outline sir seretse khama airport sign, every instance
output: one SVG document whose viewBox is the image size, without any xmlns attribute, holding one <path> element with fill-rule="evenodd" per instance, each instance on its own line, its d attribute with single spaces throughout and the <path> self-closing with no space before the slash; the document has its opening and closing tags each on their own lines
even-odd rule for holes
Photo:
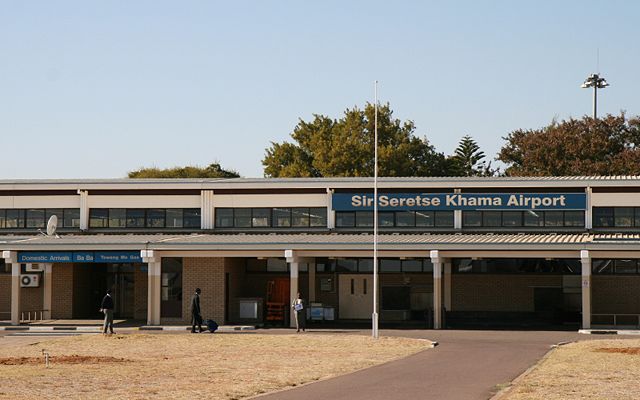
<svg viewBox="0 0 640 400">
<path fill-rule="evenodd" d="M 586 210 L 586 194 L 582 193 L 521 193 L 509 194 L 501 193 L 497 194 L 467 193 L 378 193 L 378 210 L 383 211 L 424 210 Z M 373 210 L 374 195 L 370 193 L 334 193 L 332 197 L 332 208 L 336 211 L 360 211 Z"/>
</svg>

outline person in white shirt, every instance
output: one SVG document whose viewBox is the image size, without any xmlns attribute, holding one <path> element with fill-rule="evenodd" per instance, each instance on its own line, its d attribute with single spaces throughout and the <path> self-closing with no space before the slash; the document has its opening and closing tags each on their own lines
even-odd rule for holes
<svg viewBox="0 0 640 400">
<path fill-rule="evenodd" d="M 298 292 L 296 297 L 293 301 L 291 306 L 293 310 L 295 318 L 296 327 L 297 331 L 295 332 L 299 333 L 301 329 L 304 333 L 306 326 L 306 311 L 304 307 L 304 302 L 301 297 L 300 293 Z"/>
</svg>

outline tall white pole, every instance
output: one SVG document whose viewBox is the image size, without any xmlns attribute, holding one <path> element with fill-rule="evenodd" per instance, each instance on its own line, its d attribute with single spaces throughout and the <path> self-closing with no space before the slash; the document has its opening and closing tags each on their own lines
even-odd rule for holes
<svg viewBox="0 0 640 400">
<path fill-rule="evenodd" d="M 377 311 L 378 307 L 378 261 L 377 257 L 378 235 L 378 190 L 377 186 L 378 170 L 378 134 L 377 130 L 378 120 L 377 122 L 378 116 L 377 79 L 374 83 L 374 200 L 374 232 L 373 255 L 373 301 L 372 324 L 372 337 L 376 339 L 379 337 L 378 332 L 378 315 Z"/>
</svg>

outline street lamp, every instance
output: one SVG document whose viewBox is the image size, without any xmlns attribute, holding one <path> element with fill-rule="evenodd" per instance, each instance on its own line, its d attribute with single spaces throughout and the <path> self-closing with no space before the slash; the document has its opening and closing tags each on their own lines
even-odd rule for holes
<svg viewBox="0 0 640 400">
<path fill-rule="evenodd" d="M 609 86 L 605 79 L 598 74 L 591 74 L 580 87 L 585 88 L 589 88 L 593 87 L 594 90 L 593 95 L 593 118 L 596 119 L 597 117 L 597 89 L 602 89 Z"/>
</svg>

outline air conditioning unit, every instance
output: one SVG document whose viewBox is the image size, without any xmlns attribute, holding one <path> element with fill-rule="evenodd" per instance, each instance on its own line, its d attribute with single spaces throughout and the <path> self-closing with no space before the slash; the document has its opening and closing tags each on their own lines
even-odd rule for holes
<svg viewBox="0 0 640 400">
<path fill-rule="evenodd" d="M 40 264 L 34 263 L 35 264 L 29 263 L 28 262 L 25 266 L 25 271 L 28 272 L 43 272 L 44 270 L 44 264 Z"/>
<path fill-rule="evenodd" d="M 20 286 L 23 287 L 39 287 L 40 283 L 40 276 L 37 274 L 25 274 L 20 276 Z"/>
</svg>

